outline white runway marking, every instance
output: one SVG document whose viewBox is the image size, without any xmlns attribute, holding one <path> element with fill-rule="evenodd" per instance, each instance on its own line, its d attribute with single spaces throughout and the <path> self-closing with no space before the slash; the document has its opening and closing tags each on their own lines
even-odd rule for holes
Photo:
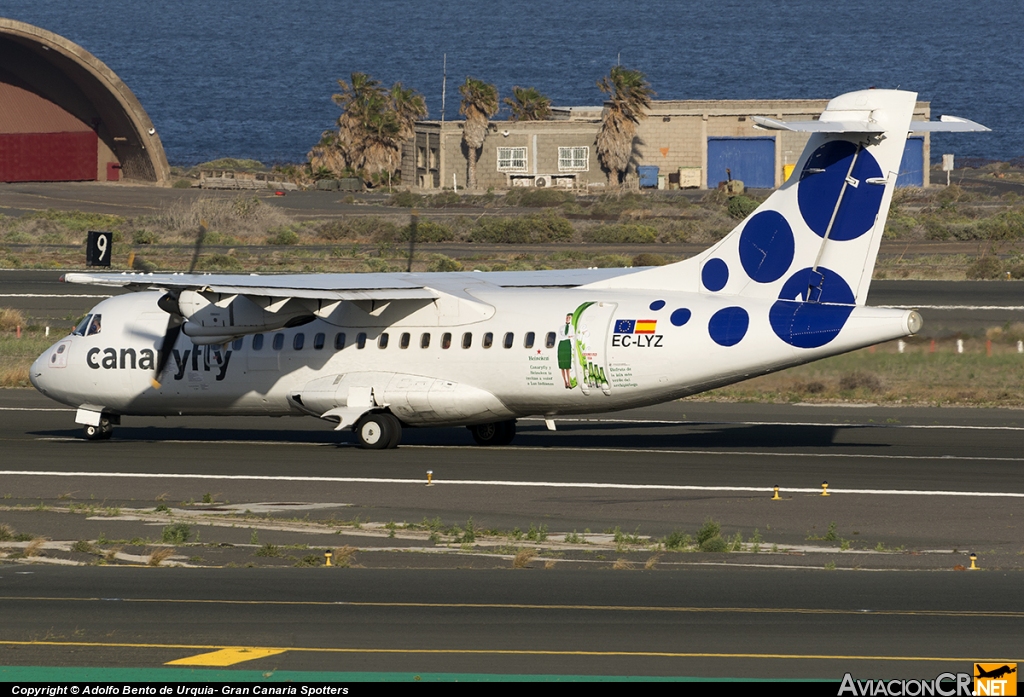
<svg viewBox="0 0 1024 697">
<path fill-rule="evenodd" d="M 0 476 L 81 477 L 92 478 L 153 479 L 187 479 L 241 481 L 263 481 L 341 483 L 400 484 L 425 486 L 424 479 L 390 478 L 290 476 L 286 475 L 233 475 L 154 473 L 34 471 L 0 471 Z M 493 486 L 500 487 L 601 489 L 608 490 L 737 492 L 750 493 L 771 493 L 774 487 L 714 486 L 606 483 L 588 482 L 545 482 L 494 480 L 450 480 L 436 479 L 432 482 L 437 486 L 450 485 Z M 951 491 L 863 489 L 830 489 L 829 493 L 833 495 L 848 494 L 916 496 L 944 496 L 1000 498 L 1024 498 L 1024 493 Z M 805 493 L 820 494 L 821 488 L 786 488 L 779 489 L 781 493 Z"/>
<path fill-rule="evenodd" d="M 22 294 L 0 294 L 0 298 L 85 298 L 106 299 L 114 296 L 108 295 L 84 294 L 36 294 L 24 293 Z"/>
<path fill-rule="evenodd" d="M 69 408 L 42 408 L 20 407 L 0 407 L 0 411 L 21 411 L 44 412 L 69 412 L 73 413 L 77 410 Z"/>
<path fill-rule="evenodd" d="M 749 426 L 796 426 L 856 428 L 926 429 L 940 429 L 994 431 L 1024 431 L 1024 427 L 1010 426 L 939 425 L 928 425 L 877 423 L 799 422 L 724 421 L 704 421 L 604 418 L 556 418 L 556 423 L 613 423 L 665 425 L 712 426 L 732 425 Z M 543 418 L 527 417 L 518 420 L 543 422 Z M 818 406 L 810 403 L 797 406 Z"/>
<path fill-rule="evenodd" d="M 999 310 L 1024 311 L 1024 306 L 1011 306 L 989 305 L 976 306 L 972 305 L 889 305 L 880 307 L 895 309 L 910 309 L 953 310 L 968 310 L 972 311 Z"/>
</svg>

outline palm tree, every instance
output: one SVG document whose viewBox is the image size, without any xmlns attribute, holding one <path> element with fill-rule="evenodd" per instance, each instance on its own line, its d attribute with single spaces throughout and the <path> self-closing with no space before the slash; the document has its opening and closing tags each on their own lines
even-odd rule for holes
<svg viewBox="0 0 1024 697">
<path fill-rule="evenodd" d="M 467 116 L 463 132 L 463 139 L 468 151 L 467 157 L 468 161 L 467 188 L 476 189 L 476 169 L 478 153 L 484 142 L 490 117 L 497 113 L 499 107 L 498 92 L 495 86 L 467 76 L 466 81 L 459 89 L 462 99 L 460 114 Z"/>
<path fill-rule="evenodd" d="M 525 88 L 514 86 L 512 90 L 513 98 L 504 98 L 504 102 L 511 110 L 510 120 L 515 121 L 539 121 L 549 118 L 551 114 L 551 100 L 533 87 Z"/>
<path fill-rule="evenodd" d="M 423 97 L 411 89 L 404 88 L 399 81 L 389 91 L 366 73 L 351 73 L 351 83 L 337 80 L 342 91 L 331 98 L 343 110 L 337 121 L 338 131 L 326 131 L 308 155 L 312 169 L 326 167 L 339 174 L 346 169 L 361 172 L 363 178 L 372 183 L 384 181 L 400 167 L 402 144 L 413 135 L 415 122 L 428 114 Z"/>
<path fill-rule="evenodd" d="M 655 95 L 642 72 L 614 66 L 608 75 L 597 82 L 597 87 L 608 96 L 601 127 L 597 137 L 597 156 L 608 173 L 609 186 L 619 186 L 623 175 L 628 167 L 632 158 L 633 146 L 639 121 L 647 116 L 645 110 L 651 106 L 651 97 Z"/>
</svg>

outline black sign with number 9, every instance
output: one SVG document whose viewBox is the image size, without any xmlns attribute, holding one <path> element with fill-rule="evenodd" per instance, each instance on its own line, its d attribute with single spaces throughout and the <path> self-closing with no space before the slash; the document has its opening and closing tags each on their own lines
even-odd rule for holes
<svg viewBox="0 0 1024 697">
<path fill-rule="evenodd" d="M 93 231 L 89 231 L 88 235 L 86 255 L 86 262 L 87 266 L 99 266 L 108 267 L 111 265 L 110 260 L 112 252 L 112 232 Z"/>
</svg>

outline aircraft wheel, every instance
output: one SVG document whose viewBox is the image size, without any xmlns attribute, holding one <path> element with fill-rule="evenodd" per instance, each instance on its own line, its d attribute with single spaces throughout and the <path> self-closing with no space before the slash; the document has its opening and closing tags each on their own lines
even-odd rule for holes
<svg viewBox="0 0 1024 697">
<path fill-rule="evenodd" d="M 110 419 L 105 417 L 101 419 L 99 428 L 100 432 L 99 439 L 109 439 L 112 437 L 113 429 L 113 424 Z"/>
<path fill-rule="evenodd" d="M 357 423 L 355 430 L 359 446 L 366 449 L 386 449 L 396 447 L 401 435 L 401 425 L 393 415 L 385 412 L 365 414 Z"/>
<path fill-rule="evenodd" d="M 108 436 L 104 436 L 103 432 L 100 426 L 86 425 L 83 428 L 84 437 L 88 440 L 100 440 L 110 437 Z"/>
<path fill-rule="evenodd" d="M 515 420 L 510 420 L 506 421 L 490 423 L 477 425 L 469 427 L 475 442 L 479 445 L 483 446 L 502 445 L 508 445 L 513 440 L 516 431 Z"/>
</svg>

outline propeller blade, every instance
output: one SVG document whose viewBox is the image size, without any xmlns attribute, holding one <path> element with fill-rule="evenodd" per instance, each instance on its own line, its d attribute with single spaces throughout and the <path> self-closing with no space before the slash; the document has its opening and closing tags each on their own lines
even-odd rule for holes
<svg viewBox="0 0 1024 697">
<path fill-rule="evenodd" d="M 201 220 L 199 229 L 197 234 L 194 254 L 188 271 L 189 275 L 193 273 L 197 265 L 207 231 L 207 225 L 205 220 Z"/>
<path fill-rule="evenodd" d="M 415 247 L 418 229 L 418 212 L 414 209 L 411 213 L 410 226 L 410 241 L 407 271 L 411 273 L 415 251 Z"/>
<path fill-rule="evenodd" d="M 167 330 L 163 337 L 157 359 L 154 377 L 150 380 L 153 387 L 157 389 L 161 387 L 160 379 L 168 362 L 172 350 L 181 332 L 184 319 L 179 309 L 177 296 L 169 292 L 162 296 L 157 302 L 158 307 L 169 314 Z"/>
<path fill-rule="evenodd" d="M 164 336 L 158 356 L 154 378 L 150 381 L 153 387 L 159 389 L 161 386 L 160 379 L 168 362 L 172 350 L 181 332 L 182 324 L 172 316 L 169 320 L 167 332 Z"/>
</svg>

